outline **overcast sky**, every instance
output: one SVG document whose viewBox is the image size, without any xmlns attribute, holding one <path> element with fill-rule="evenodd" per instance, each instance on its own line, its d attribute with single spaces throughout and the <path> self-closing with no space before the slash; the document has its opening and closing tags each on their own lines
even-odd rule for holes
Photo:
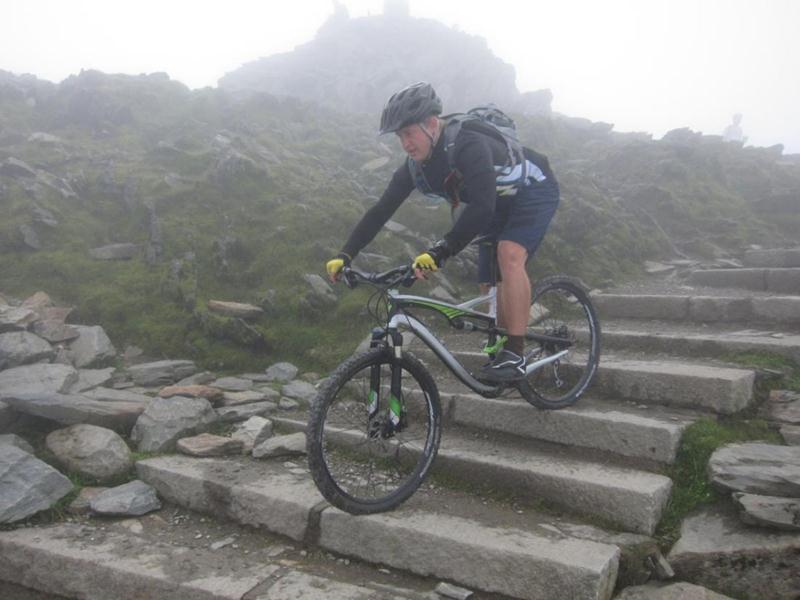
<svg viewBox="0 0 800 600">
<path fill-rule="evenodd" d="M 410 0 L 412 16 L 433 18 L 486 38 L 493 53 L 515 66 L 520 91 L 550 88 L 554 94 L 553 109 L 566 114 L 615 123 L 618 131 L 648 131 L 659 137 L 669 129 L 687 126 L 711 135 L 720 133 L 735 112 L 743 113 L 742 127 L 753 145 L 785 144 L 787 152 L 800 152 L 800 53 L 796 47 L 800 27 L 800 0 L 586 0 L 465 2 L 460 0 Z M 269 0 L 135 0 L 13 0 L 3 4 L 0 43 L 0 69 L 31 74 L 57 82 L 87 67 L 111 73 L 165 72 L 192 87 L 215 86 L 218 78 L 247 61 L 289 50 L 311 39 L 334 8 L 331 0 L 296 0 L 288 3 Z M 383 0 L 341 0 L 353 17 L 382 13 Z"/>
</svg>

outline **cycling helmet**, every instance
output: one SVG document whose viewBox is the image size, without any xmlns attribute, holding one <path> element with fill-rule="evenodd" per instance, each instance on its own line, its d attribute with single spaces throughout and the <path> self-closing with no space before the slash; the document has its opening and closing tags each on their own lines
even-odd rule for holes
<svg viewBox="0 0 800 600">
<path fill-rule="evenodd" d="M 380 127 L 380 134 L 395 132 L 408 125 L 421 122 L 429 116 L 442 114 L 442 102 L 431 85 L 425 82 L 418 82 L 399 91 L 390 97 L 385 106 L 382 113 Z"/>
</svg>

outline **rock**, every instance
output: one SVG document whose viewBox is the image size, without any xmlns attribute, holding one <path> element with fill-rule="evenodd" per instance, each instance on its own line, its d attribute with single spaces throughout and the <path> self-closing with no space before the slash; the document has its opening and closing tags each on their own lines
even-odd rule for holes
<svg viewBox="0 0 800 600">
<path fill-rule="evenodd" d="M 59 144 L 64 141 L 60 138 L 51 134 L 43 132 L 33 132 L 28 138 L 28 142 L 36 142 L 46 144 Z"/>
<path fill-rule="evenodd" d="M 440 582 L 436 587 L 434 591 L 439 595 L 446 598 L 451 598 L 455 600 L 468 600 L 474 593 L 470 590 L 463 588 L 444 582 Z"/>
<path fill-rule="evenodd" d="M 27 298 L 21 303 L 21 307 L 30 309 L 41 315 L 44 309 L 53 307 L 54 303 L 50 296 L 45 292 L 39 291 Z"/>
<path fill-rule="evenodd" d="M 219 420 L 226 423 L 232 423 L 244 421 L 254 416 L 262 416 L 276 411 L 276 403 L 269 401 L 260 402 L 233 406 L 223 407 L 216 409 Z"/>
<path fill-rule="evenodd" d="M 164 360 L 153 362 L 134 365 L 127 369 L 136 384 L 142 386 L 163 386 L 168 385 L 194 374 L 197 370 L 194 362 L 187 360 Z"/>
<path fill-rule="evenodd" d="M 226 391 L 244 391 L 252 389 L 253 383 L 251 380 L 235 377 L 224 377 L 214 381 L 211 385 Z"/>
<path fill-rule="evenodd" d="M 14 178 L 36 178 L 37 174 L 35 169 L 23 161 L 13 157 L 9 157 L 4 161 L 0 163 L 0 175 L 3 175 Z"/>
<path fill-rule="evenodd" d="M 317 394 L 317 390 L 313 385 L 307 382 L 299 380 L 295 380 L 283 386 L 282 391 L 283 395 L 296 400 L 299 400 L 306 403 L 310 403 Z"/>
<path fill-rule="evenodd" d="M 92 500 L 110 488 L 104 487 L 100 487 L 86 486 L 81 489 L 78 495 L 68 507 L 67 511 L 74 515 L 84 515 L 90 513 L 90 504 Z"/>
<path fill-rule="evenodd" d="M 209 310 L 218 314 L 250 320 L 256 320 L 264 314 L 264 310 L 260 307 L 249 304 L 233 302 L 227 302 L 215 300 L 209 300 L 207 304 Z"/>
<path fill-rule="evenodd" d="M 197 398 L 205 398 L 214 406 L 220 405 L 224 397 L 224 392 L 220 389 L 215 387 L 203 385 L 174 385 L 162 388 L 159 392 L 159 397 L 166 398 L 174 396 L 181 396 Z"/>
<path fill-rule="evenodd" d="M 765 419 L 782 423 L 794 425 L 800 425 L 800 393 L 787 390 L 772 390 L 769 395 L 768 401 L 764 403 L 761 409 L 761 414 Z"/>
<path fill-rule="evenodd" d="M 176 445 L 178 451 L 191 456 L 204 457 L 236 455 L 241 454 L 244 448 L 244 441 L 237 439 L 204 433 L 196 436 L 179 439 Z"/>
<path fill-rule="evenodd" d="M 282 410 L 295 410 L 300 406 L 298 402 L 289 398 L 281 397 L 278 403 L 278 407 Z"/>
<path fill-rule="evenodd" d="M 437 299 L 454 304 L 458 302 L 456 298 L 441 285 L 437 285 L 430 290 L 430 296 Z"/>
<path fill-rule="evenodd" d="M 247 404 L 267 400 L 266 395 L 258 391 L 243 391 L 241 392 L 224 392 L 223 400 L 221 404 L 224 406 L 233 406 L 243 404 Z"/>
<path fill-rule="evenodd" d="M 211 383 L 218 378 L 216 375 L 208 371 L 204 371 L 190 376 L 180 380 L 174 384 L 180 386 L 197 385 L 206 385 Z"/>
<path fill-rule="evenodd" d="M 253 381 L 255 383 L 268 383 L 270 380 L 265 373 L 244 373 L 239 377 Z"/>
<path fill-rule="evenodd" d="M 83 392 L 81 395 L 90 399 L 102 402 L 125 402 L 139 404 L 143 409 L 152 399 L 151 397 L 138 392 L 132 389 L 117 389 L 102 387 L 98 387 Z"/>
<path fill-rule="evenodd" d="M 708 466 L 709 476 L 713 484 L 722 489 L 771 496 L 800 498 L 800 447 L 792 446 L 781 446 L 763 443 L 743 443 L 727 445 L 715 451 L 711 457 Z"/>
<path fill-rule="evenodd" d="M 0 453 L 0 523 L 9 523 L 22 520 L 50 507 L 73 489 L 72 483 L 58 471 L 29 453 L 14 446 L 5 445 Z"/>
<path fill-rule="evenodd" d="M 69 346 L 68 355 L 73 365 L 79 368 L 102 365 L 115 357 L 117 352 L 104 330 L 99 326 L 84 326 L 76 325 L 79 335 L 77 339 L 73 340 Z"/>
<path fill-rule="evenodd" d="M 298 372 L 298 368 L 292 364 L 287 362 L 280 362 L 272 365 L 265 371 L 268 381 L 272 381 L 284 383 L 293 380 L 296 376 Z"/>
<path fill-rule="evenodd" d="M 139 516 L 161 508 L 161 504 L 157 497 L 155 489 L 149 485 L 139 480 L 135 480 L 130 482 L 107 490 L 94 497 L 90 502 L 90 508 L 94 513 L 111 516 Z"/>
<path fill-rule="evenodd" d="M 34 228 L 25 223 L 18 226 L 18 231 L 22 236 L 24 245 L 33 250 L 41 250 L 42 246 L 40 239 Z"/>
<path fill-rule="evenodd" d="M 122 438 L 115 431 L 87 424 L 80 424 L 51 432 L 46 439 L 46 446 L 55 457 L 58 463 L 68 470 L 103 482 L 125 474 L 130 470 L 133 464 L 130 450 Z"/>
<path fill-rule="evenodd" d="M 297 433 L 273 437 L 254 447 L 253 454 L 253 458 L 271 458 L 302 455 L 306 453 L 306 437 L 305 433 Z"/>
<path fill-rule="evenodd" d="M 89 251 L 89 256 L 94 259 L 99 260 L 129 260 L 136 256 L 139 250 L 139 245 L 130 243 L 119 243 L 91 249 Z"/>
<path fill-rule="evenodd" d="M 681 527 L 681 537 L 673 547 L 668 557 L 678 579 L 707 587 L 736 598 L 765 598 L 765 590 L 769 590 L 768 598 L 785 599 L 794 599 L 800 587 L 800 536 L 795 533 L 772 532 L 764 529 L 750 527 L 741 523 L 736 515 L 719 509 L 710 508 L 685 519 Z"/>
<path fill-rule="evenodd" d="M 81 393 L 103 385 L 109 382 L 112 378 L 115 371 L 115 367 L 110 367 L 103 369 L 78 369 L 78 380 L 69 390 L 70 393 Z"/>
<path fill-rule="evenodd" d="M 800 426 L 795 426 L 785 425 L 780 428 L 780 433 L 784 440 L 787 445 L 800 446 Z"/>
<path fill-rule="evenodd" d="M 7 404 L 1 401 L 0 402 L 0 431 L 2 431 L 16 421 L 19 415 Z"/>
<path fill-rule="evenodd" d="M 0 333 L 11 331 L 19 331 L 26 330 L 31 323 L 36 320 L 37 316 L 35 312 L 29 309 L 21 307 L 14 307 L 6 305 L 0 305 Z"/>
<path fill-rule="evenodd" d="M 67 392 L 78 380 L 78 371 L 71 366 L 58 364 L 34 364 L 11 368 L 0 372 L 0 399 L 13 394 L 32 394 L 52 392 Z"/>
<path fill-rule="evenodd" d="M 34 454 L 34 448 L 29 443 L 19 436 L 14 434 L 4 434 L 0 436 L 0 446 L 9 445 L 15 447 L 31 454 Z M 3 449 L 0 449 L 0 453 L 2 453 Z"/>
<path fill-rule="evenodd" d="M 144 409 L 144 405 L 140 403 L 93 400 L 82 395 L 70 395 L 44 391 L 31 394 L 16 394 L 5 396 L 4 401 L 16 411 L 52 420 L 67 425 L 86 423 L 108 428 L 125 433 L 129 432 Z"/>
<path fill-rule="evenodd" d="M 49 342 L 36 335 L 27 331 L 13 331 L 0 334 L 0 370 L 35 362 L 48 361 L 56 355 Z"/>
<path fill-rule="evenodd" d="M 253 416 L 236 426 L 232 434 L 232 438 L 243 441 L 243 453 L 250 453 L 255 445 L 258 445 L 270 438 L 273 431 L 273 425 L 271 420 L 258 416 Z"/>
<path fill-rule="evenodd" d="M 322 277 L 317 274 L 304 274 L 303 279 L 308 283 L 311 288 L 308 296 L 308 300 L 312 306 L 323 306 L 337 303 L 337 296 L 331 287 Z"/>
<path fill-rule="evenodd" d="M 152 452 L 160 452 L 172 450 L 177 440 L 183 437 L 202 432 L 217 420 L 216 414 L 208 401 L 204 399 L 175 397 L 167 399 L 156 398 L 147 407 L 138 419 L 131 434 L 131 438 L 137 442 L 139 451 Z"/>
<path fill-rule="evenodd" d="M 44 320 L 34 322 L 32 326 L 32 331 L 38 336 L 52 343 L 59 343 L 75 339 L 79 336 L 79 332 L 77 328 L 73 326 L 65 324 L 57 320 Z"/>
<path fill-rule="evenodd" d="M 390 162 L 390 157 L 382 157 L 376 158 L 365 163 L 359 168 L 363 171 L 374 171 L 384 166 Z"/>
<path fill-rule="evenodd" d="M 645 585 L 629 587 L 622 590 L 622 592 L 614 600 L 733 600 L 728 596 L 722 595 L 703 587 L 683 582 L 679 582 L 667 585 L 662 585 L 653 583 Z"/>
<path fill-rule="evenodd" d="M 787 498 L 738 493 L 734 493 L 733 498 L 740 510 L 740 519 L 746 524 L 790 531 L 800 531 L 800 498 Z"/>
</svg>

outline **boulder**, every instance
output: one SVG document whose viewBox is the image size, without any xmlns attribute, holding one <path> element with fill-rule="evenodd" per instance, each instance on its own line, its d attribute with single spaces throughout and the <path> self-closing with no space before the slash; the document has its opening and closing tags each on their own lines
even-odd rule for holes
<svg viewBox="0 0 800 600">
<path fill-rule="evenodd" d="M 99 260 L 129 260 L 136 256 L 139 251 L 139 245 L 130 243 L 118 243 L 95 248 L 89 250 L 89 256 L 94 259 Z"/>
<path fill-rule="evenodd" d="M 78 330 L 78 337 L 70 343 L 68 353 L 69 358 L 73 365 L 79 368 L 102 365 L 115 357 L 117 352 L 103 328 L 99 326 L 81 326 L 77 325 L 73 327 Z"/>
<path fill-rule="evenodd" d="M 800 446 L 800 426 L 784 425 L 780 427 L 780 433 L 784 440 L 787 445 Z"/>
<path fill-rule="evenodd" d="M 733 498 L 740 510 L 740 517 L 743 523 L 759 526 L 790 531 L 800 531 L 800 498 L 787 498 L 738 493 L 734 493 Z"/>
<path fill-rule="evenodd" d="M 42 246 L 40 239 L 34 228 L 30 224 L 24 223 L 19 225 L 17 229 L 22 236 L 23 243 L 29 248 L 33 250 L 41 250 Z"/>
<path fill-rule="evenodd" d="M 41 320 L 33 323 L 32 330 L 36 335 L 52 343 L 60 343 L 75 339 L 79 336 L 79 332 L 77 328 L 73 326 L 64 324 L 62 321 L 54 320 Z"/>
<path fill-rule="evenodd" d="M 70 395 L 44 391 L 32 394 L 16 394 L 3 397 L 4 401 L 17 412 L 41 417 L 67 425 L 86 423 L 108 428 L 124 433 L 129 432 L 146 406 L 141 403 L 118 401 L 99 401 L 80 395 Z"/>
<path fill-rule="evenodd" d="M 196 398 L 205 398 L 214 406 L 219 405 L 223 400 L 224 394 L 222 390 L 215 387 L 204 385 L 174 385 L 162 388 L 159 392 L 159 397 L 166 398 L 174 396 L 182 396 Z"/>
<path fill-rule="evenodd" d="M 238 455 L 242 453 L 245 445 L 243 440 L 230 437 L 226 437 L 204 433 L 196 436 L 179 439 L 176 445 L 178 451 L 191 456 L 206 457 Z"/>
<path fill-rule="evenodd" d="M 9 523 L 22 520 L 50 507 L 73 489 L 73 485 L 67 478 L 52 467 L 29 453 L 12 445 L 5 445 L 0 453 L 0 523 Z"/>
<path fill-rule="evenodd" d="M 204 372 L 196 373 L 182 379 L 175 384 L 179 386 L 198 385 L 207 385 L 217 379 L 216 375 L 205 370 Z"/>
<path fill-rule="evenodd" d="M 273 425 L 271 420 L 258 416 L 254 416 L 235 426 L 231 438 L 243 441 L 243 453 L 250 453 L 255 445 L 258 445 L 270 438 L 273 431 Z"/>
<path fill-rule="evenodd" d="M 282 391 L 284 396 L 307 403 L 311 402 L 317 393 L 317 389 L 310 383 L 300 380 L 295 380 L 283 386 Z"/>
<path fill-rule="evenodd" d="M 161 504 L 153 487 L 139 480 L 135 480 L 128 483 L 103 491 L 90 500 L 90 507 L 92 512 L 103 515 L 112 516 L 140 516 L 161 508 Z"/>
<path fill-rule="evenodd" d="M 36 320 L 37 316 L 35 312 L 27 308 L 18 307 L 14 307 L 6 305 L 0 305 L 0 333 L 11 331 L 19 331 L 26 330 L 31 323 Z"/>
<path fill-rule="evenodd" d="M 27 331 L 13 331 L 0 334 L 0 370 L 31 363 L 50 360 L 55 356 L 55 352 L 50 344 L 39 336 Z"/>
<path fill-rule="evenodd" d="M 54 392 L 67 392 L 78 380 L 78 371 L 71 366 L 59 364 L 35 364 L 11 368 L 0 372 L 0 400 L 6 396 L 16 394 L 32 394 Z"/>
<path fill-rule="evenodd" d="M 207 399 L 197 398 L 173 397 L 168 399 L 156 398 L 147 407 L 138 419 L 131 434 L 131 438 L 137 443 L 139 451 L 152 452 L 162 452 L 172 450 L 178 439 L 204 431 L 212 424 L 217 421 L 217 416 Z"/>
<path fill-rule="evenodd" d="M 274 412 L 277 408 L 275 403 L 270 401 L 263 401 L 254 403 L 231 406 L 217 408 L 216 411 L 220 421 L 226 423 L 234 423 L 246 420 L 254 416 L 262 416 Z"/>
<path fill-rule="evenodd" d="M 79 424 L 51 432 L 46 438 L 46 446 L 53 453 L 57 462 L 67 470 L 104 482 L 127 473 L 133 464 L 130 450 L 122 438 L 115 431 L 87 424 Z"/>
<path fill-rule="evenodd" d="M 337 303 L 337 297 L 332 287 L 318 274 L 304 274 L 303 278 L 311 289 L 307 297 L 309 303 L 313 306 L 323 306 Z"/>
<path fill-rule="evenodd" d="M 286 383 L 292 380 L 297 376 L 298 368 L 289 362 L 278 362 L 267 368 L 265 372 L 268 379 L 268 381 L 273 381 L 281 383 Z"/>
<path fill-rule="evenodd" d="M 31 454 L 34 454 L 34 448 L 29 443 L 19 436 L 14 434 L 4 434 L 0 436 L 0 447 L 7 445 L 13 446 Z M 0 453 L 2 453 L 3 449 L 0 449 Z"/>
<path fill-rule="evenodd" d="M 54 303 L 50 296 L 45 292 L 39 291 L 27 298 L 21 303 L 20 307 L 31 309 L 41 316 L 44 309 L 53 307 Z"/>
<path fill-rule="evenodd" d="M 225 377 L 215 380 L 211 385 L 226 391 L 243 391 L 250 390 L 253 386 L 253 382 L 247 379 L 235 377 Z"/>
<path fill-rule="evenodd" d="M 96 497 L 110 488 L 106 487 L 84 486 L 80 491 L 77 496 L 70 504 L 67 508 L 67 510 L 70 514 L 77 515 L 87 515 L 90 511 L 90 502 Z"/>
<path fill-rule="evenodd" d="M 736 598 L 757 598 L 794 599 L 800 587 L 800 536 L 795 533 L 775 532 L 760 528 L 753 528 L 742 523 L 733 512 L 717 508 L 709 508 L 686 518 L 681 527 L 681 536 L 670 552 L 668 559 L 678 579 L 707 587 Z"/>
<path fill-rule="evenodd" d="M 116 389 L 104 387 L 98 387 L 83 392 L 81 395 L 89 399 L 104 402 L 124 402 L 137 404 L 144 408 L 152 399 L 151 397 L 130 389 Z"/>
<path fill-rule="evenodd" d="M 72 385 L 69 391 L 71 393 L 81 393 L 101 386 L 109 382 L 112 378 L 115 371 L 115 367 L 110 367 L 103 369 L 78 369 L 78 381 Z"/>
<path fill-rule="evenodd" d="M 134 365 L 127 369 L 136 384 L 142 386 L 148 387 L 153 386 L 163 386 L 168 385 L 194 374 L 197 370 L 194 362 L 187 360 L 164 360 L 153 362 Z"/>
<path fill-rule="evenodd" d="M 800 446 L 781 446 L 763 443 L 742 443 L 728 445 L 716 450 L 710 458 L 708 466 L 709 477 L 714 485 L 725 490 L 743 492 L 762 495 L 795 498 L 800 498 Z"/>
<path fill-rule="evenodd" d="M 243 391 L 239 392 L 224 392 L 222 404 L 224 406 L 232 406 L 263 401 L 267 399 L 266 395 L 264 393 L 257 391 Z"/>
<path fill-rule="evenodd" d="M 264 314 L 264 310 L 260 307 L 249 304 L 233 302 L 229 302 L 214 300 L 209 300 L 207 304 L 209 311 L 226 316 L 252 320 L 257 319 Z"/>
<path fill-rule="evenodd" d="M 305 433 L 296 433 L 292 434 L 272 437 L 254 447 L 253 454 L 253 458 L 271 458 L 302 455 L 306 453 L 306 437 Z"/>
<path fill-rule="evenodd" d="M 10 157 L 0 163 L 0 175 L 2 175 L 14 178 L 36 178 L 37 174 L 35 169 L 23 161 L 14 157 Z"/>
<path fill-rule="evenodd" d="M 764 403 L 761 409 L 761 414 L 765 419 L 782 423 L 794 425 L 800 425 L 800 393 L 787 390 L 772 390 L 769 395 L 768 401 Z"/>
</svg>

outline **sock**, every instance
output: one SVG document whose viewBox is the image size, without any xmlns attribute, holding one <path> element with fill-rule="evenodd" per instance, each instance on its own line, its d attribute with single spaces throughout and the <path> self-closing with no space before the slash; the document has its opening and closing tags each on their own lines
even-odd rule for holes
<svg viewBox="0 0 800 600">
<path fill-rule="evenodd" d="M 519 356 L 523 356 L 524 350 L 524 336 L 520 335 L 508 335 L 508 338 L 504 346 L 505 349 L 513 352 Z"/>
</svg>

